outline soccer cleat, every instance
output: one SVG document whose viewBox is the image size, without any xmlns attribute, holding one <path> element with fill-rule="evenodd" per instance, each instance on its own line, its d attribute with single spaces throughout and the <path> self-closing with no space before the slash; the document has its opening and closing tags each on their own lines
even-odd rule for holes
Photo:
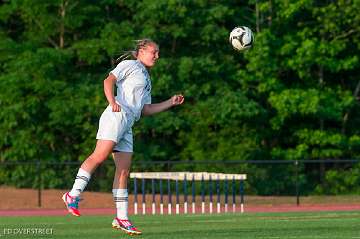
<svg viewBox="0 0 360 239">
<path fill-rule="evenodd" d="M 80 216 L 80 213 L 78 209 L 78 204 L 80 200 L 80 197 L 73 197 L 69 195 L 69 191 L 62 196 L 62 198 L 68 210 L 68 212 L 75 216 Z"/>
<path fill-rule="evenodd" d="M 124 231 L 129 235 L 140 235 L 143 233 L 137 229 L 129 220 L 122 220 L 116 217 L 113 221 L 112 223 L 112 227 L 116 229 L 119 229 Z"/>
</svg>

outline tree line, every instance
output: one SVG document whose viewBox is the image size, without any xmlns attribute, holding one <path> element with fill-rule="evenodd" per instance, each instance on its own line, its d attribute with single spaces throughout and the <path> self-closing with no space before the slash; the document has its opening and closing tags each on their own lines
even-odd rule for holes
<svg viewBox="0 0 360 239">
<path fill-rule="evenodd" d="M 264 194 L 286 191 L 291 188 L 294 171 L 290 166 L 255 165 L 243 164 L 237 167 L 206 165 L 195 164 L 202 161 L 275 160 L 360 159 L 359 115 L 360 80 L 359 76 L 360 22 L 360 0 L 321 1 L 309 0 L 286 1 L 282 0 L 221 0 L 217 1 L 199 0 L 127 0 L 51 0 L 2 0 L 0 7 L 0 134 L 0 162 L 40 160 L 46 162 L 82 161 L 93 150 L 99 117 L 107 103 L 103 93 L 102 82 L 113 67 L 118 56 L 133 46 L 133 40 L 149 37 L 159 43 L 160 58 L 156 66 L 151 70 L 153 103 L 164 100 L 176 93 L 184 94 L 186 102 L 183 106 L 155 116 L 142 119 L 134 125 L 134 167 L 137 161 L 193 161 L 192 170 L 208 169 L 237 172 L 252 172 L 248 182 L 254 193 Z M 355 193 L 360 180 L 359 166 L 346 164 L 330 165 L 324 163 L 301 167 L 301 183 L 307 193 Z M 0 183 L 24 187 L 35 186 L 27 177 L 37 172 L 29 168 L 2 166 L 0 170 Z M 228 41 L 228 36 L 233 27 L 242 25 L 250 27 L 256 36 L 252 49 L 241 52 L 234 51 Z M 62 187 L 69 183 L 59 179 L 69 171 L 48 168 L 44 187 Z M 337 186 L 330 190 L 328 184 Z"/>
</svg>

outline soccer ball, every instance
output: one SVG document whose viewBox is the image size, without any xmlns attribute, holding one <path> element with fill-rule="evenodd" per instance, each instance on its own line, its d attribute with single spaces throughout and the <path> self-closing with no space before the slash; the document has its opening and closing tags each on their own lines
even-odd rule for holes
<svg viewBox="0 0 360 239">
<path fill-rule="evenodd" d="M 239 50 L 244 50 L 249 48 L 252 46 L 254 39 L 251 29 L 245 26 L 238 26 L 233 29 L 230 34 L 229 39 L 230 44 L 232 45 L 234 49 Z"/>
</svg>

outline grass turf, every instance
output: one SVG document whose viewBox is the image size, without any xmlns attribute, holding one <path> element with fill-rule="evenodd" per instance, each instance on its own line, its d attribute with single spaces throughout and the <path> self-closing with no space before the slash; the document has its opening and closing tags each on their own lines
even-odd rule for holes
<svg viewBox="0 0 360 239">
<path fill-rule="evenodd" d="M 267 238 L 271 239 L 282 238 L 290 238 L 294 239 L 301 238 L 328 238 L 360 238 L 360 212 L 326 212 L 282 213 L 260 213 L 242 214 L 184 215 L 158 216 L 132 216 L 131 218 L 137 227 L 143 231 L 144 235 L 132 237 L 157 239 L 168 238 L 175 239 L 182 238 L 211 239 L 252 238 Z M 104 238 L 131 238 L 123 232 L 111 228 L 112 216 L 83 216 L 79 218 L 68 216 L 61 217 L 55 216 L 47 217 L 0 217 L 0 238 L 64 238 L 89 239 L 93 238 L 97 239 Z M 21 228 L 26 229 L 43 228 L 52 229 L 52 235 L 46 235 L 30 233 L 26 235 L 14 235 L 9 233 Z"/>
</svg>

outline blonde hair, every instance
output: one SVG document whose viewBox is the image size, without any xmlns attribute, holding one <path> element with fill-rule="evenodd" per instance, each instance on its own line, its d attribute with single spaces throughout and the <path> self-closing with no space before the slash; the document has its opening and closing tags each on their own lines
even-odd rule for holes
<svg viewBox="0 0 360 239">
<path fill-rule="evenodd" d="M 138 55 L 140 49 L 145 49 L 147 46 L 152 44 L 157 45 L 154 41 L 148 38 L 146 38 L 142 39 L 133 41 L 135 42 L 135 46 L 133 50 L 124 51 L 116 60 L 115 63 L 118 63 L 124 60 L 131 58 L 137 59 Z"/>
</svg>

